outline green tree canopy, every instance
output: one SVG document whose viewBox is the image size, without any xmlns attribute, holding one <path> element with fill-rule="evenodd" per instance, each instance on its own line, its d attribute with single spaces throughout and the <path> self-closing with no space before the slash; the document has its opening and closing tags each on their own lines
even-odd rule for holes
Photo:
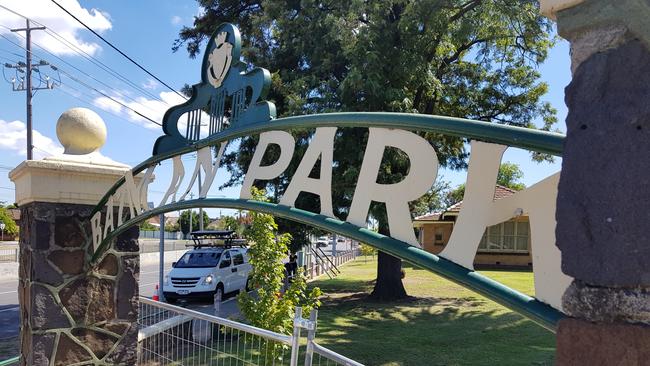
<svg viewBox="0 0 650 366">
<path fill-rule="evenodd" d="M 3 207 L 0 207 L 0 222 L 3 222 L 5 224 L 4 233 L 9 236 L 13 236 L 17 234 L 19 230 L 18 226 L 12 217 L 7 208 Z"/>
<path fill-rule="evenodd" d="M 520 182 L 524 175 L 520 168 L 516 163 L 506 162 L 500 165 L 496 184 L 518 191 L 525 189 L 526 187 L 524 183 Z M 452 190 L 450 190 L 446 193 L 444 201 L 447 207 L 463 200 L 463 198 L 465 191 L 465 184 L 461 184 Z"/>
<path fill-rule="evenodd" d="M 145 220 L 139 224 L 140 230 L 145 231 L 155 231 L 159 229 L 159 228 L 155 226 L 148 221 Z"/>
<path fill-rule="evenodd" d="M 249 282 L 251 287 L 256 289 L 254 297 L 246 292 L 239 293 L 238 300 L 242 312 L 252 325 L 284 334 L 291 334 L 295 307 L 300 306 L 304 312 L 303 316 L 307 317 L 312 308 L 318 307 L 320 303 L 318 299 L 321 293 L 319 288 L 307 289 L 307 284 L 301 267 L 293 280 L 285 287 L 285 268 L 282 261 L 286 256 L 291 238 L 290 234 L 278 234 L 277 226 L 272 215 L 255 212 L 251 212 L 251 224 L 247 231 L 246 237 L 250 245 L 248 252 L 249 260 L 252 266 Z M 264 361 L 260 364 L 268 365 L 274 364 L 282 349 L 281 345 L 276 342 L 262 344 Z M 255 200 L 267 201 L 263 191 L 253 189 L 253 196 Z"/>
<path fill-rule="evenodd" d="M 199 219 L 199 215 L 197 211 L 192 211 L 192 226 L 190 230 L 190 212 L 191 211 L 187 210 L 182 212 L 179 218 L 179 222 L 180 228 L 183 234 L 187 234 L 192 231 L 197 231 L 200 227 Z M 204 228 L 207 228 L 210 222 L 207 212 L 203 211 L 203 222 Z"/>
<path fill-rule="evenodd" d="M 273 73 L 270 98 L 276 105 L 279 116 L 338 111 L 386 111 L 445 115 L 526 127 L 549 129 L 556 121 L 555 110 L 540 98 L 547 90 L 547 85 L 541 81 L 537 67 L 546 57 L 552 42 L 550 21 L 539 15 L 538 0 L 331 0 L 327 1 L 245 0 L 197 0 L 204 11 L 194 19 L 194 24 L 181 30 L 173 50 L 185 47 L 192 58 L 200 54 L 202 45 L 221 22 L 233 22 L 241 29 L 243 43 L 242 54 L 244 62 L 267 68 Z M 352 198 L 369 130 L 361 128 L 341 128 L 335 142 L 333 196 L 335 215 L 345 219 Z M 406 296 L 401 280 L 399 261 L 380 252 L 376 285 L 373 294 L 379 300 Z M 466 168 L 467 153 L 464 139 L 432 133 L 421 133 L 435 148 L 441 165 L 454 169 Z M 276 201 L 284 191 L 302 156 L 313 131 L 293 131 L 297 141 L 296 152 L 289 168 L 279 177 L 267 182 L 259 182 L 258 187 L 267 189 L 272 200 Z M 398 182 L 408 173 L 409 160 L 400 150 L 390 148 L 385 150 L 377 182 L 387 184 Z M 252 155 L 257 138 L 242 139 L 238 150 L 225 156 L 224 163 L 232 174 L 227 186 L 239 183 Z M 378 220 L 380 234 L 390 234 L 383 204 L 374 204 L 369 213 Z M 303 193 L 296 202 L 297 207 L 317 212 L 320 204 L 317 197 Z M 271 149 L 262 163 L 274 162 L 279 151 Z"/>
</svg>

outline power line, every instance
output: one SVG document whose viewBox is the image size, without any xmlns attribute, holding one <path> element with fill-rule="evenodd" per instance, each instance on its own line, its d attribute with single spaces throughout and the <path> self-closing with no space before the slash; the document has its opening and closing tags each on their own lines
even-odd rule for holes
<svg viewBox="0 0 650 366">
<path fill-rule="evenodd" d="M 52 156 L 56 155 L 52 153 L 38 147 L 39 146 L 34 145 L 33 147 L 38 150 L 42 152 L 51 156 Z"/>
<path fill-rule="evenodd" d="M 162 126 L 160 122 L 155 121 L 147 116 L 134 109 L 120 101 L 86 83 L 67 72 L 61 69 L 54 65 L 51 65 L 52 69 L 60 72 L 67 76 L 74 81 L 82 85 L 107 98 L 125 108 L 131 111 L 141 117 L 157 125 Z"/>
<path fill-rule="evenodd" d="M 24 55 L 18 54 L 18 53 L 3 49 L 0 48 L 0 52 L 1 51 L 5 52 L 14 56 L 17 56 L 22 58 L 23 56 Z M 6 29 L 10 29 L 8 27 L 2 26 L 5 27 Z"/>
<path fill-rule="evenodd" d="M 52 2 L 83 26 L 124 57 L 143 71 L 152 77 L 173 92 L 185 99 L 187 98 L 163 81 L 150 72 L 146 69 L 107 40 L 88 26 L 62 6 L 54 0 L 51 0 Z"/>
<path fill-rule="evenodd" d="M 90 62 L 104 71 L 140 92 L 154 99 L 156 99 L 170 106 L 172 105 L 157 96 L 144 89 L 126 77 L 113 69 L 109 66 L 94 57 L 78 47 L 56 32 L 50 29 L 46 29 L 45 32 L 60 43 L 80 56 Z M 0 4 L 0 8 L 1 8 L 19 17 L 21 17 L 44 27 L 45 25 L 37 21 L 4 6 Z M 44 47 L 34 43 L 46 52 L 59 59 L 62 59 L 55 55 Z M 9 29 L 8 27 L 1 25 L 4 28 Z"/>
<path fill-rule="evenodd" d="M 26 128 L 27 160 L 32 160 L 32 152 L 33 148 L 32 139 L 32 106 L 33 90 L 44 89 L 50 89 L 50 85 L 49 80 L 46 88 L 41 88 L 40 86 L 33 88 L 32 83 L 32 74 L 33 68 L 40 66 L 40 63 L 36 65 L 32 65 L 31 40 L 31 32 L 37 30 L 45 30 L 44 26 L 31 27 L 29 19 L 26 19 L 26 24 L 25 28 L 11 29 L 11 32 L 25 32 L 26 46 L 25 63 L 19 62 L 16 64 L 5 64 L 5 67 L 14 69 L 24 71 L 26 75 L 24 80 L 26 84 L 20 83 L 17 88 L 14 82 L 12 86 L 13 91 L 25 91 L 26 95 Z M 39 80 L 42 81 L 41 77 L 39 71 Z"/>
<path fill-rule="evenodd" d="M 120 120 L 123 120 L 127 122 L 142 128 L 154 134 L 158 135 L 158 133 L 142 125 L 127 119 L 123 119 L 123 117 L 118 115 L 114 113 L 108 109 L 97 105 L 91 100 L 87 100 L 71 92 L 66 90 L 68 88 L 80 94 L 81 92 L 74 88 L 67 85 L 61 85 L 54 90 L 61 91 L 69 96 L 78 100 L 88 105 L 93 107 L 97 107 L 103 110 L 104 112 L 114 116 L 115 117 Z"/>
<path fill-rule="evenodd" d="M 167 104 L 170 105 L 158 96 L 142 88 L 132 81 L 118 72 L 114 70 L 107 65 L 76 46 L 55 32 L 54 31 L 46 30 L 49 35 L 61 43 L 65 46 L 103 70 L 138 91 L 152 98 Z M 45 50 L 41 45 L 39 47 Z M 51 54 L 51 52 L 45 51 Z"/>
<path fill-rule="evenodd" d="M 99 90 L 79 79 L 54 64 L 50 64 L 51 68 L 56 71 L 62 73 L 67 76 L 74 81 L 87 88 L 107 98 L 121 106 L 131 111 L 141 117 L 157 125 L 162 126 L 160 122 L 155 121 L 149 117 L 136 110 L 122 102 L 103 92 Z M 15 45 L 24 49 L 26 48 L 12 41 L 5 36 L 0 33 L 0 37 L 4 38 Z M 29 55 L 33 54 L 32 50 L 28 50 Z"/>
<path fill-rule="evenodd" d="M 109 89 L 114 91 L 118 96 L 124 97 L 140 105 L 153 111 L 155 111 L 150 108 L 139 102 L 133 98 L 123 94 L 116 90 L 111 86 L 100 80 L 96 78 L 82 70 L 58 56 L 47 50 L 46 48 L 35 42 L 31 43 L 41 48 L 45 52 L 56 58 L 66 64 L 78 71 L 84 75 L 99 83 Z M 13 41 L 4 35 L 0 34 L 0 36 L 19 48 L 26 49 L 23 46 Z M 152 97 L 164 103 L 169 104 L 158 97 L 151 94 Z M 32 51 L 30 51 L 33 56 L 38 57 L 42 59 L 42 57 Z M 0 24 L 0 28 L 1 27 L 8 29 L 10 28 Z M 137 85 L 133 87 L 137 89 Z M 18 35 L 24 38 L 24 36 Z"/>
</svg>

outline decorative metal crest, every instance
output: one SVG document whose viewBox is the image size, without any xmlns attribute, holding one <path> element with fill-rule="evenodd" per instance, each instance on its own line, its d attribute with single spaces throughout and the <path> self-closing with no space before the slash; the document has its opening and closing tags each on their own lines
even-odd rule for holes
<svg viewBox="0 0 650 366">
<path fill-rule="evenodd" d="M 269 92 L 271 78 L 268 70 L 257 67 L 247 72 L 245 63 L 240 61 L 241 37 L 238 29 L 232 24 L 222 23 L 211 37 L 206 47 L 201 70 L 201 82 L 192 86 L 192 97 L 184 103 L 170 108 L 164 115 L 162 124 L 165 135 L 158 138 L 153 149 L 153 156 L 190 145 L 197 141 L 215 134 L 231 126 L 267 121 L 276 118 L 275 104 L 264 100 Z M 179 129 L 179 123 L 186 114 L 185 135 Z"/>
</svg>

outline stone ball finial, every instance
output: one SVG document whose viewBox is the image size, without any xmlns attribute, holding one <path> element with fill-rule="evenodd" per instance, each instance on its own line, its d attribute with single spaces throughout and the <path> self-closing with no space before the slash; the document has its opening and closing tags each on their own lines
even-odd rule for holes
<svg viewBox="0 0 650 366">
<path fill-rule="evenodd" d="M 106 140 L 107 130 L 104 122 L 100 116 L 92 110 L 85 108 L 73 108 L 66 111 L 59 117 L 56 127 L 56 133 L 59 140 L 65 149 L 64 154 L 79 155 L 84 155 L 96 151 L 103 146 Z"/>
</svg>

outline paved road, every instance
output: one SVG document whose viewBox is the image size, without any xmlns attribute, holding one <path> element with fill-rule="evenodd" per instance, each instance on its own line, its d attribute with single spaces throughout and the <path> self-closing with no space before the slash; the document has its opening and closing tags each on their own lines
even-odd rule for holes
<svg viewBox="0 0 650 366">
<path fill-rule="evenodd" d="M 10 337 L 16 336 L 18 334 L 19 322 L 19 313 L 17 305 L 12 304 L 10 305 L 4 305 L 0 306 L 0 340 Z"/>
<path fill-rule="evenodd" d="M 0 339 L 17 335 L 19 331 L 19 314 L 18 309 L 17 280 L 0 281 Z M 158 264 L 153 265 L 148 265 L 141 268 L 139 285 L 141 296 L 152 297 L 155 286 L 158 282 Z M 222 303 L 219 316 L 228 317 L 238 313 L 238 309 L 235 294 L 229 294 Z M 209 314 L 214 314 L 214 308 L 212 303 L 208 302 L 197 302 L 193 301 L 186 304 L 178 304 L 186 307 Z M 167 263 L 165 273 L 171 269 L 171 263 Z"/>
<path fill-rule="evenodd" d="M 11 280 L 7 281 L 0 281 L 0 339 L 3 338 L 18 335 L 18 324 L 19 314 L 18 309 L 17 280 Z M 158 282 L 158 264 L 141 266 L 139 286 L 141 296 L 152 297 L 155 286 Z M 219 316 L 228 317 L 238 313 L 237 301 L 234 294 L 229 294 L 222 303 Z M 212 302 L 190 302 L 186 304 L 179 304 L 189 308 L 206 313 L 213 314 L 214 308 Z M 343 251 L 351 249 L 351 243 L 337 243 L 337 251 Z M 330 255 L 332 251 L 331 244 L 322 248 L 324 252 Z M 171 269 L 171 263 L 167 263 L 165 267 L 165 274 Z"/>
</svg>

